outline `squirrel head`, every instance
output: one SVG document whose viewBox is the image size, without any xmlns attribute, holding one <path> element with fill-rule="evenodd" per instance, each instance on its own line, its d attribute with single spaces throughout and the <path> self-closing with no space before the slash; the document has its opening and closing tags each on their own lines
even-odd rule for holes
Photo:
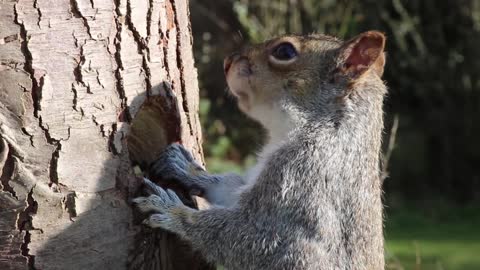
<svg viewBox="0 0 480 270">
<path fill-rule="evenodd" d="M 260 44 L 248 47 L 225 58 L 224 63 L 225 74 L 230 91 L 238 100 L 239 107 L 243 112 L 262 123 L 268 128 L 274 114 L 285 114 L 278 119 L 293 120 L 294 121 L 313 117 L 335 118 L 335 112 L 341 112 L 342 108 L 353 107 L 355 102 L 349 100 L 352 95 L 375 95 L 383 97 L 385 89 L 381 78 L 385 61 L 384 51 L 385 43 L 385 37 L 382 33 L 375 31 L 370 31 L 361 34 L 345 42 L 330 36 L 314 34 L 308 35 L 288 35 L 272 39 Z M 373 85 L 372 93 L 356 93 L 361 91 L 362 85 Z"/>
</svg>

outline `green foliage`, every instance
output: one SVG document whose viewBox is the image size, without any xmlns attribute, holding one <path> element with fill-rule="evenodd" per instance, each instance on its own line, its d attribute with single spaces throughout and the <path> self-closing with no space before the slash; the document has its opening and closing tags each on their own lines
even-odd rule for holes
<svg viewBox="0 0 480 270">
<path fill-rule="evenodd" d="M 225 134 L 227 130 L 220 119 L 215 119 L 211 124 L 205 123 L 210 119 L 209 115 L 211 107 L 211 102 L 207 99 L 200 99 L 199 110 L 200 118 L 202 123 L 204 136 L 206 137 L 207 143 L 204 143 L 204 150 L 206 154 L 206 161 L 209 171 L 213 173 L 217 173 L 232 172 L 241 173 L 245 171 L 245 169 L 254 163 L 254 159 L 253 155 L 249 155 L 238 160 L 234 159 L 235 152 L 233 152 L 234 146 L 230 137 Z"/>
</svg>

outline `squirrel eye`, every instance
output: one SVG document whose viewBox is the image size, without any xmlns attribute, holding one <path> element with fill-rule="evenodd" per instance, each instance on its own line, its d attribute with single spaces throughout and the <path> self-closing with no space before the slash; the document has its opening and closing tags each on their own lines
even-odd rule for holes
<svg viewBox="0 0 480 270">
<path fill-rule="evenodd" d="M 297 56 L 298 54 L 295 48 L 291 43 L 285 42 L 278 45 L 272 50 L 271 55 L 274 58 L 278 61 L 287 61 L 291 60 Z"/>
</svg>

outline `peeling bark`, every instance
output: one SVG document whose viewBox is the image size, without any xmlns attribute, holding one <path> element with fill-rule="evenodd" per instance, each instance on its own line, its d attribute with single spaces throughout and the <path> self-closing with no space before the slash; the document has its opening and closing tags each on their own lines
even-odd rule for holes
<svg viewBox="0 0 480 270">
<path fill-rule="evenodd" d="M 138 191 L 138 180 L 132 169 L 132 162 L 146 168 L 169 142 L 179 141 L 192 150 L 197 159 L 203 163 L 201 130 L 198 118 L 198 85 L 193 60 L 188 5 L 186 0 L 156 0 L 144 1 L 122 0 L 109 1 L 101 0 L 8 0 L 0 3 L 0 212 L 0 269 L 212 269 L 197 254 L 193 254 L 187 245 L 168 233 L 148 231 L 135 223 L 128 200 Z"/>
</svg>

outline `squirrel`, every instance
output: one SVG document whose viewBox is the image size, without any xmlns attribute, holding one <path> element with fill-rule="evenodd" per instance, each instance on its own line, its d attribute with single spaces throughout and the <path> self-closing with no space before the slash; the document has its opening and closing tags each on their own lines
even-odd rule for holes
<svg viewBox="0 0 480 270">
<path fill-rule="evenodd" d="M 381 78 L 385 62 L 385 35 L 376 31 L 367 31 L 347 41 L 320 34 L 282 36 L 244 49 L 225 58 L 224 71 L 230 91 L 237 98 L 239 108 L 246 114 L 261 123 L 268 130 L 269 140 L 258 156 L 258 162 L 244 177 L 233 174 L 211 175 L 195 162 L 190 153 L 179 144 L 170 144 L 152 167 L 152 171 L 166 179 L 173 179 L 188 189 L 201 190 L 204 196 L 212 205 L 208 210 L 198 210 L 186 207 L 172 190 L 165 190 L 146 179 L 144 181 L 150 196 L 135 198 L 134 202 L 141 211 L 151 213 L 143 224 L 172 232 L 189 242 L 209 260 L 231 270 L 261 269 L 276 270 L 362 269 L 369 270 L 384 269 L 383 225 L 380 170 L 381 141 L 383 125 L 383 100 L 387 90 Z"/>
</svg>

